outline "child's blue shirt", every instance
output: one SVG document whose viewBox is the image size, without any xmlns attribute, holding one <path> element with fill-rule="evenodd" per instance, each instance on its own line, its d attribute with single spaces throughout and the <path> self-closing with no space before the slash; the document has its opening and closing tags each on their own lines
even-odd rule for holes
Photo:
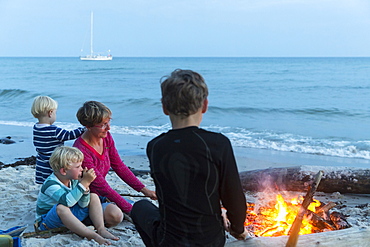
<svg viewBox="0 0 370 247">
<path fill-rule="evenodd" d="M 45 181 L 42 186 L 39 193 L 37 201 L 36 210 L 36 220 L 40 219 L 42 215 L 46 214 L 55 204 L 61 204 L 68 207 L 73 207 L 77 202 L 79 206 L 83 208 L 88 206 L 90 201 L 90 194 L 78 180 L 70 180 L 70 187 L 65 186 L 55 175 L 53 172 Z"/>
</svg>

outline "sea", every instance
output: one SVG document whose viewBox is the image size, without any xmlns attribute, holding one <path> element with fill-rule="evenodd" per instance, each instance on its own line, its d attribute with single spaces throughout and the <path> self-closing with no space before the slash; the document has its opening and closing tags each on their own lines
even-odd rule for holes
<svg viewBox="0 0 370 247">
<path fill-rule="evenodd" d="M 216 132 L 220 132 L 229 137 L 233 146 L 241 152 L 251 150 L 264 150 L 311 155 L 323 157 L 339 157 L 353 159 L 370 160 L 370 58 L 361 57 L 329 58 L 322 57 L 318 58 L 282 57 L 276 58 L 260 57 L 256 58 L 174 57 L 139 58 L 131 57 L 114 57 L 112 61 L 80 61 L 78 57 L 1 57 L 0 62 L 0 125 L 32 127 L 36 120 L 30 112 L 33 99 L 39 95 L 48 95 L 58 102 L 57 120 L 56 125 L 69 129 L 80 126 L 76 118 L 76 112 L 85 101 L 94 100 L 102 102 L 113 111 L 111 129 L 112 135 L 126 135 L 150 139 L 171 128 L 168 117 L 163 114 L 161 106 L 160 80 L 177 68 L 194 70 L 203 76 L 209 88 L 209 107 L 203 118 L 201 127 Z M 145 150 L 130 151 L 145 155 Z"/>
</svg>

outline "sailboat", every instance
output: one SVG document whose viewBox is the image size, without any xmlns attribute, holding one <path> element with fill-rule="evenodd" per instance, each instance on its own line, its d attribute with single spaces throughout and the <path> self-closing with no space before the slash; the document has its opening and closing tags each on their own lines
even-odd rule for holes
<svg viewBox="0 0 370 247">
<path fill-rule="evenodd" d="M 112 55 L 108 54 L 109 55 L 94 54 L 93 49 L 93 12 L 91 12 L 91 19 L 90 36 L 90 54 L 85 56 L 80 56 L 80 60 L 91 61 L 103 61 L 112 60 Z M 109 50 L 108 52 L 110 52 Z"/>
</svg>

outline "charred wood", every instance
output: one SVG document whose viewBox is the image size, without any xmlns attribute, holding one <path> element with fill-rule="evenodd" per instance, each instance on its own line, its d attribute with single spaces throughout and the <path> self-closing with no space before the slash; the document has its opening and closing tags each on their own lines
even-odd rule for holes
<svg viewBox="0 0 370 247">
<path fill-rule="evenodd" d="M 330 214 L 330 218 L 331 220 L 334 224 L 338 230 L 349 228 L 352 226 L 347 222 L 346 218 L 342 213 L 338 212 L 333 212 Z"/>
<path fill-rule="evenodd" d="M 325 230 L 325 229 L 330 230 L 337 230 L 336 226 L 330 221 L 326 220 L 322 217 L 315 213 L 309 210 L 307 212 L 307 216 L 310 217 L 311 217 L 311 223 L 321 231 L 318 232 L 321 232 Z"/>
<path fill-rule="evenodd" d="M 317 209 L 315 213 L 319 216 L 328 221 L 332 220 L 330 219 L 330 215 L 329 210 L 335 207 L 336 205 L 337 207 L 337 204 L 333 202 L 328 202 L 328 203 L 324 205 L 318 209 Z"/>
</svg>

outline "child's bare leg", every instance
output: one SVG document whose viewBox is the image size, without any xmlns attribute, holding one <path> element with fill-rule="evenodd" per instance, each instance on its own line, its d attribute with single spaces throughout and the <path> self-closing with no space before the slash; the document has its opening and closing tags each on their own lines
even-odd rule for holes
<svg viewBox="0 0 370 247">
<path fill-rule="evenodd" d="M 103 216 L 104 216 L 104 220 L 106 227 L 112 227 L 117 225 L 122 222 L 123 218 L 123 214 L 120 208 L 116 205 L 112 203 L 108 205 L 104 211 Z"/>
<path fill-rule="evenodd" d="M 85 237 L 90 240 L 93 239 L 100 244 L 110 245 L 112 243 L 108 240 L 107 240 L 98 234 L 94 231 L 88 228 L 79 220 L 72 214 L 71 210 L 67 207 L 62 205 L 58 205 L 57 208 L 57 213 L 60 218 L 62 222 L 68 229 L 82 237 Z"/>
<path fill-rule="evenodd" d="M 110 233 L 105 227 L 104 223 L 103 212 L 100 200 L 98 196 L 94 193 L 90 194 L 89 215 L 91 220 L 97 231 L 102 237 L 114 240 L 119 240 L 119 237 L 116 236 Z"/>
</svg>

